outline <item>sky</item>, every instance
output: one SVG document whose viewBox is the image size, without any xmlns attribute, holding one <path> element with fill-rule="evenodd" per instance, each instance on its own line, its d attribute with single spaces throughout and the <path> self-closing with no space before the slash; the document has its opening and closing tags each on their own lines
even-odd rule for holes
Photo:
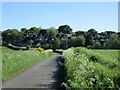
<svg viewBox="0 0 120 90">
<path fill-rule="evenodd" d="M 52 26 L 56 28 L 57 28 L 61 25 L 69 25 L 73 30 L 74 31 L 83 30 L 81 31 L 86 31 L 92 28 L 96 29 L 98 32 L 109 31 L 118 31 L 118 3 L 116 2 L 3 2 L 2 5 L 2 28 L 0 28 L 0 30 L 13 29 L 13 28 L 15 29 L 28 28 L 36 26 L 36 27 L 49 28 Z"/>
</svg>

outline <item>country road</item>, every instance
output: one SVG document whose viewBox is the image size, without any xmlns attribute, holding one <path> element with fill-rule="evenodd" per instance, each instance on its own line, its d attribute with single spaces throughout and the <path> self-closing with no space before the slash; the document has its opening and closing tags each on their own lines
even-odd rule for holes
<svg viewBox="0 0 120 90">
<path fill-rule="evenodd" d="M 2 88 L 52 88 L 57 89 L 61 88 L 61 83 L 63 80 L 64 73 L 63 68 L 59 63 L 60 61 L 61 63 L 61 55 L 59 54 L 54 54 L 52 57 L 41 62 L 36 65 L 35 65 L 29 69 L 28 69 L 20 74 L 5 82 L 3 84 Z"/>
</svg>

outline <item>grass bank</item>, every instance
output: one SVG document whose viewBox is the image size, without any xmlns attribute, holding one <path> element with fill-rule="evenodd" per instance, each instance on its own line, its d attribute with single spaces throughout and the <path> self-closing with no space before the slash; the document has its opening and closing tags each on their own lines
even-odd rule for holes
<svg viewBox="0 0 120 90">
<path fill-rule="evenodd" d="M 16 51 L 9 49 L 5 47 L 1 48 L 0 49 L 2 49 L 2 80 L 5 81 L 9 79 L 19 73 L 32 66 L 40 62 L 41 61 L 42 61 L 50 57 L 51 55 L 52 57 L 52 50 L 46 50 L 40 53 L 40 52 L 36 50 L 32 50 L 22 51 L 23 50 Z"/>
</svg>

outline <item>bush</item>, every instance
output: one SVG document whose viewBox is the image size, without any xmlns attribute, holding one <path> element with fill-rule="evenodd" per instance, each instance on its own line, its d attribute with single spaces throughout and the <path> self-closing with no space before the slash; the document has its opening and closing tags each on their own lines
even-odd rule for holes
<svg viewBox="0 0 120 90">
<path fill-rule="evenodd" d="M 102 49 L 104 47 L 102 46 L 101 45 L 99 42 L 95 42 L 93 46 L 95 50 L 96 49 Z"/>
<path fill-rule="evenodd" d="M 90 45 L 89 46 L 88 44 L 87 49 L 93 49 L 94 47 Z"/>
<path fill-rule="evenodd" d="M 105 46 L 106 48 L 111 49 L 120 49 L 120 39 L 119 35 L 115 34 L 111 34 L 109 39 L 106 41 Z"/>
<path fill-rule="evenodd" d="M 28 50 L 31 48 L 30 45 L 27 45 L 26 48 Z"/>
</svg>

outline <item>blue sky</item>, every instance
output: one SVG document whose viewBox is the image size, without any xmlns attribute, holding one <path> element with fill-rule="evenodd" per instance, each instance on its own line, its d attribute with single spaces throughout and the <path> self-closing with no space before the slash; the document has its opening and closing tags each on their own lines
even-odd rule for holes
<svg viewBox="0 0 120 90">
<path fill-rule="evenodd" d="M 95 28 L 96 30 L 100 32 L 108 30 L 111 31 L 117 31 L 118 29 L 118 3 L 116 2 L 76 2 L 75 3 L 71 2 L 55 2 L 57 3 L 51 2 L 6 2 L 2 3 L 2 29 L 0 27 L 0 30 L 7 30 L 5 29 L 11 28 L 20 29 L 26 27 L 24 28 L 29 28 L 34 26 L 39 27 L 45 28 L 49 28 L 53 25 L 56 29 L 57 28 L 61 25 L 69 24 L 73 31 L 81 30 L 86 31 L 91 28 Z"/>
</svg>

